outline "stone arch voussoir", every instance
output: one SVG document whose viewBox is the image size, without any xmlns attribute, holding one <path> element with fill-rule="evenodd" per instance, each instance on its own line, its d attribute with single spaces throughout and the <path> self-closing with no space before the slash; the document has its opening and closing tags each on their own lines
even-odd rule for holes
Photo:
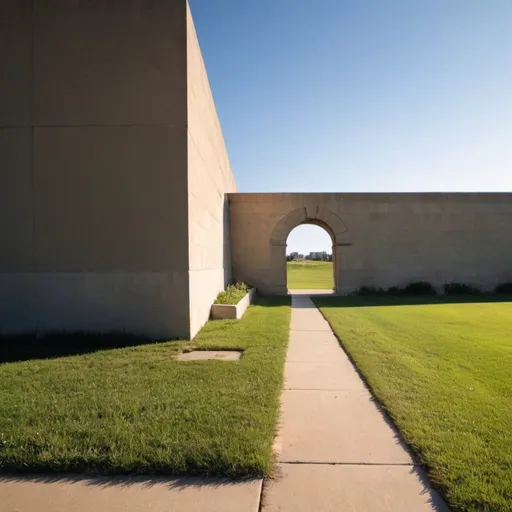
<svg viewBox="0 0 512 512">
<path fill-rule="evenodd" d="M 272 233 L 270 243 L 276 246 L 285 246 L 288 235 L 293 229 L 299 225 L 307 223 L 317 224 L 327 229 L 333 238 L 333 245 L 347 245 L 347 235 L 348 229 L 342 219 L 336 214 L 329 209 L 320 205 L 309 205 L 294 210 L 283 217 L 276 225 Z"/>
</svg>

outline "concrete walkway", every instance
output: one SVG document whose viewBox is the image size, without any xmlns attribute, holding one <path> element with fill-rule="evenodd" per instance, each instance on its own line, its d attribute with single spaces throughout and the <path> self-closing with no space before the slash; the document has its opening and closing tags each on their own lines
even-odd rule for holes
<svg viewBox="0 0 512 512">
<path fill-rule="evenodd" d="M 258 512 L 261 494 L 261 480 L 239 483 L 210 479 L 183 478 L 183 479 L 123 477 L 102 477 L 94 478 L 65 476 L 59 477 L 39 476 L 0 476 L 0 512 Z"/>
<path fill-rule="evenodd" d="M 290 343 L 286 363 L 280 432 L 276 442 L 280 475 L 264 484 L 262 512 L 323 512 L 338 511 L 371 512 L 427 512 L 448 510 L 437 494 L 431 490 L 425 477 L 415 463 L 397 434 L 376 405 L 371 395 L 340 346 L 330 327 L 307 294 L 295 293 L 292 298 L 292 314 Z"/>
<path fill-rule="evenodd" d="M 279 465 L 279 475 L 262 486 L 262 480 L 238 483 L 217 480 L 136 478 L 95 478 L 64 476 L 0 476 L 0 512 L 259 512 L 426 512 L 447 510 L 437 495 L 433 492 L 397 435 L 376 406 L 370 394 L 339 345 L 332 331 L 307 294 L 301 295 L 293 294 L 291 332 L 285 371 L 285 387 L 282 397 L 282 420 L 276 443 Z"/>
</svg>

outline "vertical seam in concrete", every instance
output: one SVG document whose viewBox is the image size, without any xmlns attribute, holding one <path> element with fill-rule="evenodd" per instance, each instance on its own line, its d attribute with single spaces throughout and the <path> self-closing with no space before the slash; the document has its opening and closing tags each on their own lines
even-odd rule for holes
<svg viewBox="0 0 512 512">
<path fill-rule="evenodd" d="M 186 271 L 187 287 L 186 285 L 187 295 L 186 303 L 187 309 L 187 327 L 189 340 L 193 338 L 192 330 L 191 313 L 192 309 L 191 302 L 192 298 L 191 293 L 191 282 L 190 259 L 191 255 L 190 244 L 190 231 L 191 227 L 190 220 L 189 171 L 189 75 L 189 56 L 188 33 L 188 19 L 191 15 L 188 0 L 184 0 L 184 42 L 183 40 L 185 72 L 184 74 L 185 116 L 184 123 L 185 167 L 186 223 L 187 225 L 186 230 L 187 234 L 186 247 Z"/>
<path fill-rule="evenodd" d="M 30 128 L 31 140 L 30 144 L 31 150 L 31 195 L 32 217 L 32 254 L 31 271 L 36 273 L 39 269 L 38 256 L 36 241 L 36 197 L 35 174 L 35 110 L 35 44 L 35 4 L 36 0 L 32 0 L 30 5 L 31 11 L 31 119 Z M 39 335 L 41 321 L 39 311 L 34 310 L 34 325 L 37 335 Z M 37 303 L 32 296 L 33 304 Z M 37 295 L 37 288 L 34 294 Z"/>
<path fill-rule="evenodd" d="M 31 266 L 34 271 L 36 268 L 37 255 L 36 244 L 36 222 L 35 199 L 35 0 L 31 0 L 31 5 L 31 127 L 31 182 L 31 195 L 32 217 L 32 256 L 33 260 Z"/>
</svg>

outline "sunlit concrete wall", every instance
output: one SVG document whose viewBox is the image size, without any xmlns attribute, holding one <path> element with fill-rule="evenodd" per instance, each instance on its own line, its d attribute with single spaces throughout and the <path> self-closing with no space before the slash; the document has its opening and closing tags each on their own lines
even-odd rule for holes
<svg viewBox="0 0 512 512">
<path fill-rule="evenodd" d="M 211 306 L 217 295 L 231 281 L 231 270 L 229 220 L 229 214 L 226 193 L 237 191 L 222 133 L 191 14 L 189 9 L 187 13 L 188 131 L 188 171 L 189 267 L 190 327 L 192 337 L 208 319 Z"/>
<path fill-rule="evenodd" d="M 230 195 L 232 253 L 234 278 L 242 280 L 268 293 L 281 293 L 286 292 L 285 245 L 280 245 L 278 234 L 283 231 L 282 240 L 297 224 L 314 221 L 318 211 L 322 211 L 320 223 L 338 233 L 333 241 L 336 258 L 336 287 L 338 292 L 347 293 L 363 286 L 388 287 L 421 280 L 428 281 L 439 288 L 446 282 L 464 282 L 489 290 L 499 283 L 512 280 L 512 194 L 392 194 L 344 194 L 329 193 L 325 194 L 238 194 Z M 288 220 L 284 219 L 291 212 L 298 212 Z"/>
<path fill-rule="evenodd" d="M 128 2 L 37 0 L 30 2 L 3 0 L 0 6 L 0 331 L 97 330 L 125 330 L 157 337 L 190 336 L 187 144 L 187 1 L 141 0 Z"/>
</svg>

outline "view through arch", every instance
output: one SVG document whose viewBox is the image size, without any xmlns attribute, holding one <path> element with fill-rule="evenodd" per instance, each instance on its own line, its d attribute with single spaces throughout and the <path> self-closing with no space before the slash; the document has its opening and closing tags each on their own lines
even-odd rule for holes
<svg viewBox="0 0 512 512">
<path fill-rule="evenodd" d="M 332 291 L 335 287 L 333 260 L 333 241 L 330 234 L 322 227 L 312 224 L 301 224 L 292 230 L 289 234 L 286 241 L 286 255 L 287 285 L 288 290 L 308 289 L 313 290 L 325 290 Z"/>
</svg>

